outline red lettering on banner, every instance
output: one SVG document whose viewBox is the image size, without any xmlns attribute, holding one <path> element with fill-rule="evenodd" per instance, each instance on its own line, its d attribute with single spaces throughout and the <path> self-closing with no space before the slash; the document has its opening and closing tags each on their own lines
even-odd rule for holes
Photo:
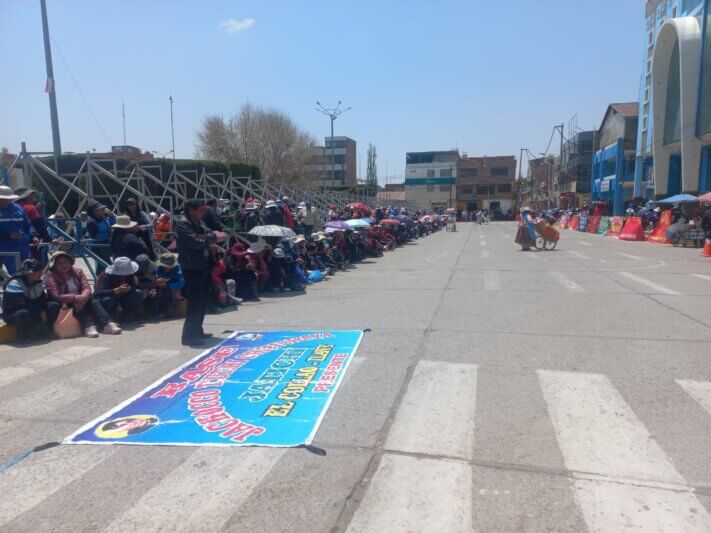
<svg viewBox="0 0 711 533">
<path fill-rule="evenodd" d="M 199 390 L 191 392 L 188 402 L 188 408 L 192 411 L 192 415 L 197 423 L 207 432 L 219 432 L 221 436 L 236 442 L 244 442 L 250 435 L 259 435 L 265 432 L 266 428 L 244 422 L 239 419 L 229 416 L 220 400 L 220 391 L 216 389 L 210 390 Z M 206 403 L 214 404 L 209 407 L 201 407 Z"/>
<path fill-rule="evenodd" d="M 181 383 L 169 382 L 162 388 L 151 396 L 151 398 L 159 398 L 163 397 L 172 398 L 187 387 L 188 383 L 185 382 Z"/>
</svg>

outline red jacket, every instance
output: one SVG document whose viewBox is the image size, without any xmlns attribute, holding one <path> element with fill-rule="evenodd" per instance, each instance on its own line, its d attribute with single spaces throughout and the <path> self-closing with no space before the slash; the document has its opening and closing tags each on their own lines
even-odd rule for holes
<svg viewBox="0 0 711 533">
<path fill-rule="evenodd" d="M 285 204 L 282 207 L 283 209 L 285 221 L 285 227 L 290 228 L 294 228 L 295 226 L 293 215 L 289 206 Z"/>
<path fill-rule="evenodd" d="M 44 282 L 50 299 L 66 304 L 74 303 L 78 294 L 74 293 L 69 293 L 69 289 L 67 284 L 67 280 L 60 275 L 50 270 L 44 275 Z M 77 267 L 72 267 L 71 276 L 74 278 L 81 295 L 87 297 L 91 297 L 91 289 L 87 278 L 83 271 Z"/>
</svg>

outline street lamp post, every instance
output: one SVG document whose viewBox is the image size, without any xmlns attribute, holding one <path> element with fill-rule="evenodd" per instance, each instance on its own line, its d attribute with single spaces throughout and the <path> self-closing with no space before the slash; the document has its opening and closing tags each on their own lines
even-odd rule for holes
<svg viewBox="0 0 711 533">
<path fill-rule="evenodd" d="M 332 189 L 335 185 L 335 166 L 334 143 L 334 122 L 337 117 L 353 108 L 349 107 L 344 109 L 340 109 L 341 102 L 340 99 L 336 107 L 332 109 L 325 108 L 320 102 L 316 102 L 317 106 L 316 110 L 330 118 L 331 134 L 331 181 Z"/>
<path fill-rule="evenodd" d="M 171 126 L 172 148 L 172 152 L 174 164 L 174 168 L 175 166 L 175 161 L 176 157 L 175 153 L 174 132 L 174 127 L 173 104 L 173 100 L 172 95 L 169 96 L 170 108 Z"/>
</svg>

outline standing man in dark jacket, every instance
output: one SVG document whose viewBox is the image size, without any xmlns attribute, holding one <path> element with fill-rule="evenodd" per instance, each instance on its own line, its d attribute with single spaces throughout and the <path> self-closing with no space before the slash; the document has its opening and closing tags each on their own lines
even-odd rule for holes
<svg viewBox="0 0 711 533">
<path fill-rule="evenodd" d="M 187 309 L 182 334 L 182 345 L 195 346 L 202 345 L 211 335 L 203 332 L 203 322 L 207 304 L 210 287 L 210 275 L 213 264 L 211 247 L 215 242 L 215 236 L 204 223 L 205 204 L 199 199 L 187 199 L 184 205 L 184 216 L 178 218 L 174 229 L 176 234 L 178 257 L 186 283 L 184 293 L 187 300 Z"/>
</svg>

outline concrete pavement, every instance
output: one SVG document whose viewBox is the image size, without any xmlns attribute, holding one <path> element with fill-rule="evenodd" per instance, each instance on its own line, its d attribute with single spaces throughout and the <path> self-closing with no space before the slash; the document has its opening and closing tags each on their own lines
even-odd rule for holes
<svg viewBox="0 0 711 533">
<path fill-rule="evenodd" d="M 190 531 L 522 531 L 624 531 L 711 531 L 711 261 L 698 257 L 700 252 L 563 231 L 557 251 L 524 253 L 513 243 L 516 227 L 511 222 L 486 225 L 460 224 L 458 233 L 440 232 L 308 289 L 306 296 L 279 295 L 206 320 L 210 331 L 249 329 L 370 328 L 317 434 L 315 445 L 326 450 L 326 457 L 301 449 L 161 447 L 66 445 L 37 452 L 0 474 L 0 529 L 7 531 L 171 530 Z M 38 445 L 60 440 L 198 353 L 179 346 L 180 322 L 166 322 L 111 337 L 69 340 L 25 348 L 0 346 L 0 464 Z"/>
</svg>

